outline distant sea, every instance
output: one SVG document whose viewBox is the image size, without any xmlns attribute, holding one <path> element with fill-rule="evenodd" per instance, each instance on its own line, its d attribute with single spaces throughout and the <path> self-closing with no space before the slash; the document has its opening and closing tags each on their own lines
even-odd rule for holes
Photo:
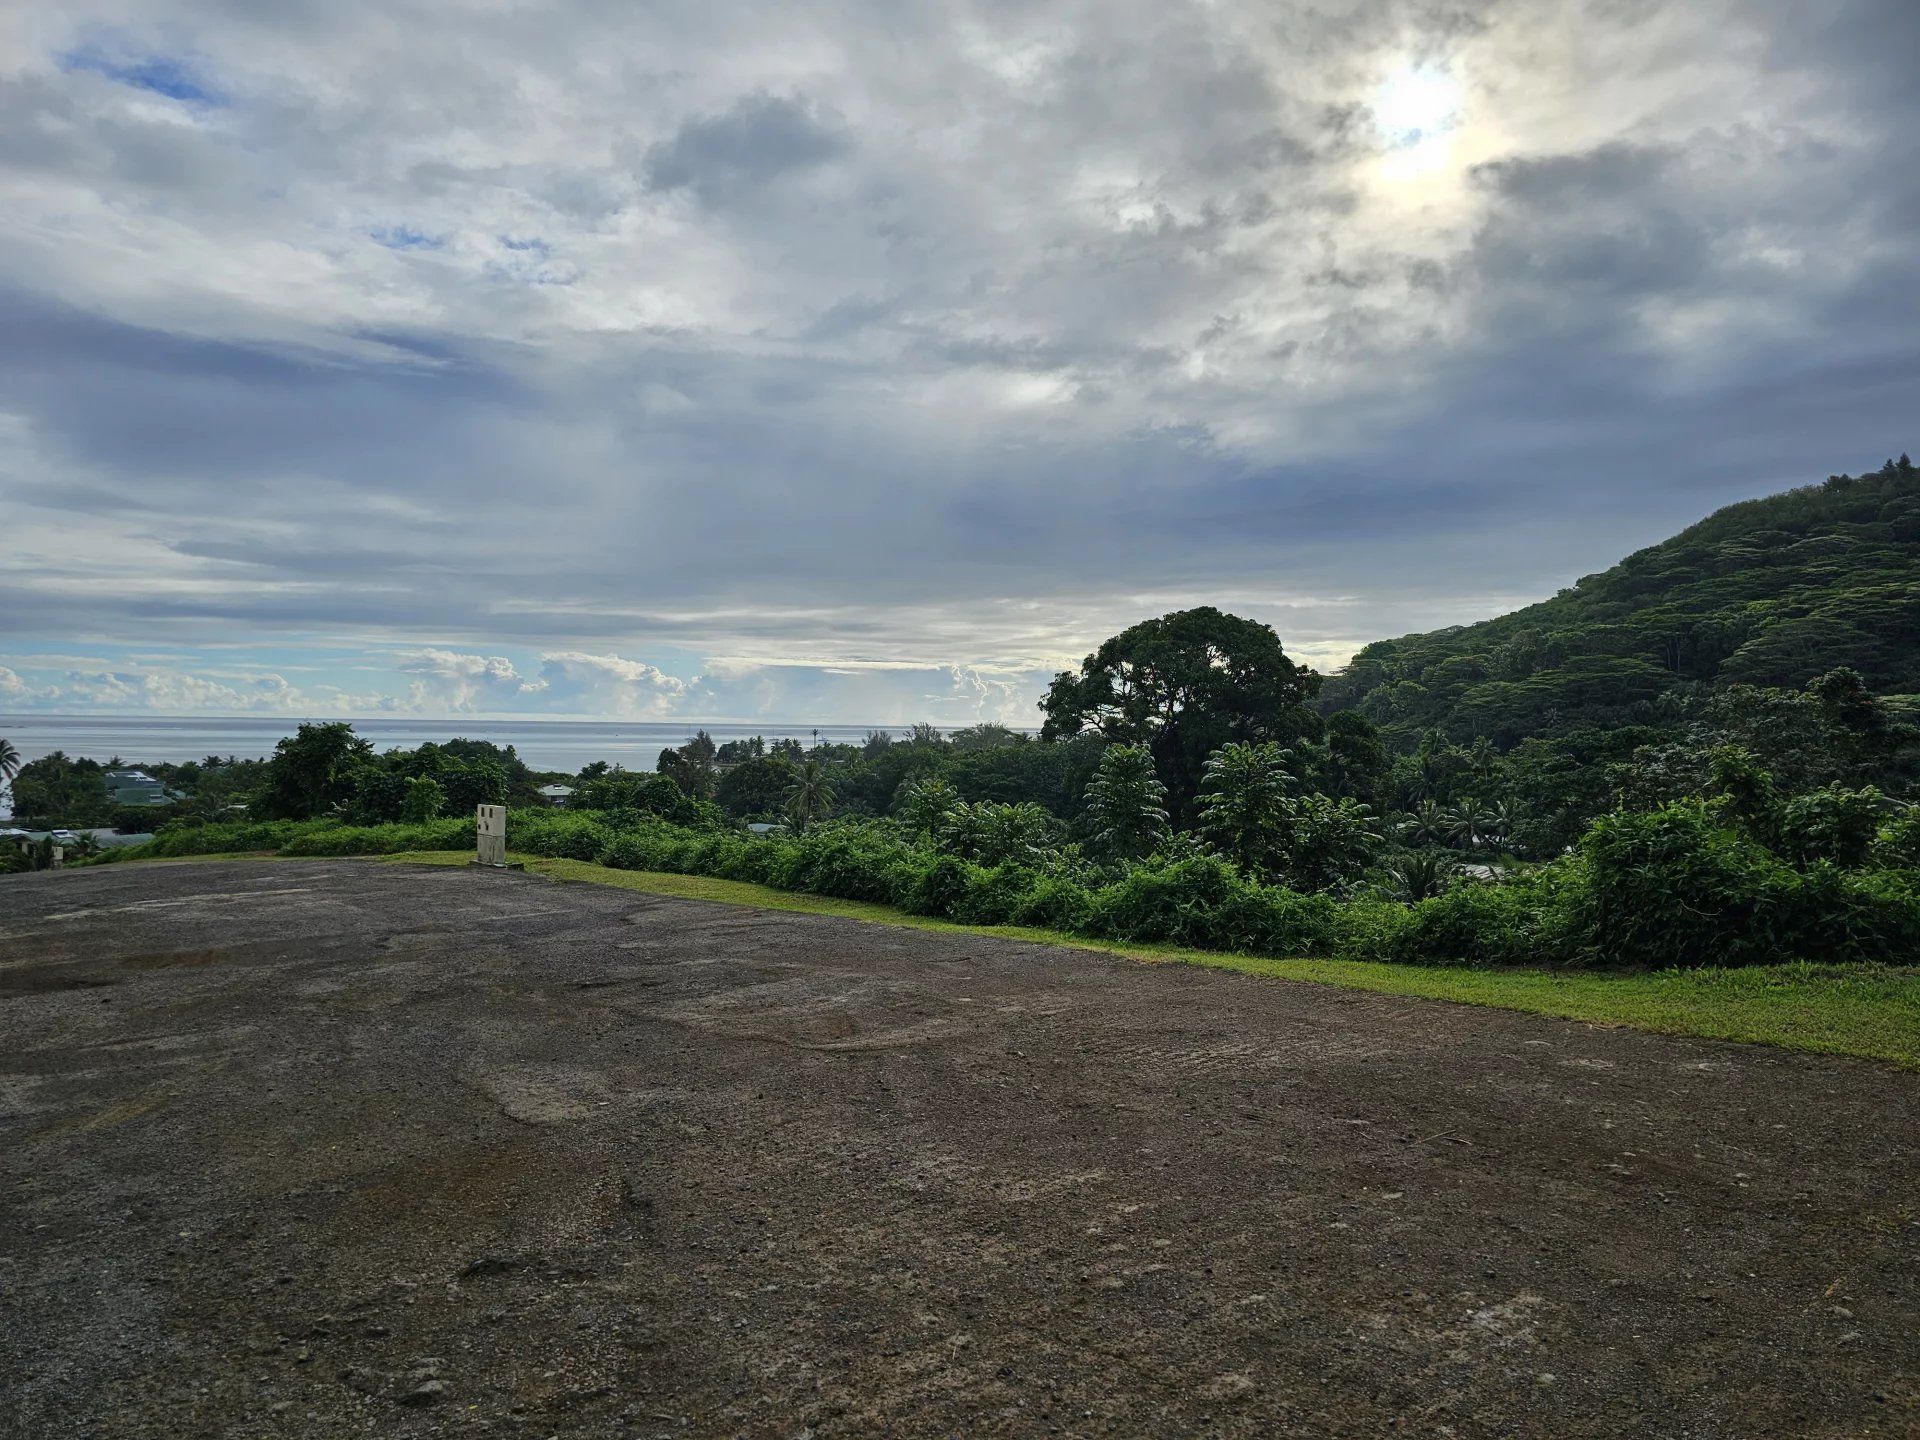
<svg viewBox="0 0 1920 1440">
<path fill-rule="evenodd" d="M 823 743 L 860 742 L 875 728 L 903 736 L 907 726 L 828 725 L 788 722 L 742 724 L 548 720 L 396 719 L 354 719 L 355 730 L 381 751 L 462 737 L 513 746 L 522 760 L 534 769 L 574 772 L 597 760 L 635 770 L 654 770 L 661 749 L 682 744 L 702 727 L 718 742 L 760 735 L 769 740 L 791 738 L 808 745 L 816 732 Z M 213 754 L 262 759 L 307 717 L 273 718 L 250 716 L 218 717 L 80 716 L 0 714 L 0 736 L 11 741 L 26 762 L 56 751 L 104 762 L 116 756 L 129 765 L 197 760 Z"/>
</svg>

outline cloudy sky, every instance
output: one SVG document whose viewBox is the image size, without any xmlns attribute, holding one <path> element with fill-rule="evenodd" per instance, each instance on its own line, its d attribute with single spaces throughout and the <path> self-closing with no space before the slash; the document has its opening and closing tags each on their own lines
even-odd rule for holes
<svg viewBox="0 0 1920 1440">
<path fill-rule="evenodd" d="M 1331 668 L 1367 639 L 1487 616 L 1545 594 L 1729 500 L 1870 467 L 1920 441 L 1920 166 L 1914 165 L 1920 6 L 1905 0 L 1053 0 L 778 4 L 611 0 L 77 0 L 0 6 L 0 711 L 545 713 L 873 722 L 1028 719 L 1045 677 L 1133 619 L 1202 601 L 1271 621 L 1294 654 Z"/>
</svg>

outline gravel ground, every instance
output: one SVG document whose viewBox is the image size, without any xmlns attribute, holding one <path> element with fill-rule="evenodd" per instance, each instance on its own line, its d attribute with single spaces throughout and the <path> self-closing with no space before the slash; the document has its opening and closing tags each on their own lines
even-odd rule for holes
<svg viewBox="0 0 1920 1440">
<path fill-rule="evenodd" d="M 326 862 L 105 867 L 0 880 L 0 1435 L 25 1437 L 1038 1435 L 1834 1437 L 1920 1435 L 1920 1077 L 1834 1061 L 997 941 L 573 887 L 516 874 Z"/>
</svg>

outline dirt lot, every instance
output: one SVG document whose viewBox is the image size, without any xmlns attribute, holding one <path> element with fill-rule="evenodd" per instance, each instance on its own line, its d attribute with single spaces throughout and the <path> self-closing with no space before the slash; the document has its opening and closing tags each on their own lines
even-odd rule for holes
<svg viewBox="0 0 1920 1440">
<path fill-rule="evenodd" d="M 1870 1067 L 995 941 L 647 897 L 490 872 L 314 862 L 105 868 L 0 880 L 0 1430 L 6 1436 L 669 1436 L 1028 1435 L 1801 1437 L 1920 1434 L 1920 1078 Z"/>
</svg>

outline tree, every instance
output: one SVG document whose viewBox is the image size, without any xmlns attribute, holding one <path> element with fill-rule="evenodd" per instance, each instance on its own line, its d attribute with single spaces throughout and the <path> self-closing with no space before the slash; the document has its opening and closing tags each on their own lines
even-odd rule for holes
<svg viewBox="0 0 1920 1440">
<path fill-rule="evenodd" d="M 0 738 L 0 786 L 9 785 L 19 772 L 22 762 L 18 751 L 11 742 L 4 738 Z"/>
<path fill-rule="evenodd" d="M 1300 891 L 1317 891 L 1345 885 L 1357 879 L 1372 862 L 1381 842 L 1370 808 L 1348 797 L 1338 798 L 1315 794 L 1284 798 L 1280 806 L 1277 854 L 1279 868 L 1288 886 Z"/>
<path fill-rule="evenodd" d="M 403 817 L 409 823 L 422 823 L 440 817 L 446 805 L 446 794 L 439 782 L 430 776 L 420 775 L 409 782 L 404 796 Z"/>
<path fill-rule="evenodd" d="M 1199 796 L 1201 834 L 1250 878 L 1264 878 L 1269 872 L 1278 849 L 1282 804 L 1297 785 L 1291 769 L 1292 754 L 1274 742 L 1255 744 L 1236 742 L 1221 747 L 1206 761 Z"/>
<path fill-rule="evenodd" d="M 973 752 L 995 749 L 1022 743 L 1029 738 L 1003 724 L 988 721 L 955 730 L 948 736 L 948 742 L 956 751 Z"/>
<path fill-rule="evenodd" d="M 507 798 L 508 774 L 501 764 L 491 760 L 478 759 L 467 761 L 443 761 L 436 777 L 446 793 L 444 803 L 447 814 L 468 816 L 481 804 L 504 804 Z"/>
<path fill-rule="evenodd" d="M 1410 903 L 1436 896 L 1449 888 L 1458 869 L 1453 861 L 1431 849 L 1398 854 L 1385 862 L 1380 873 L 1381 886 L 1391 898 Z"/>
<path fill-rule="evenodd" d="M 701 730 L 681 748 L 663 748 L 657 763 L 659 773 L 669 776 L 689 798 L 699 800 L 711 799 L 715 792 L 715 768 L 716 746 L 708 733 Z"/>
<path fill-rule="evenodd" d="M 795 834 L 804 834 L 809 824 L 823 815 L 832 804 L 834 791 L 821 764 L 810 757 L 798 767 L 788 785 L 786 796 L 786 812 Z"/>
<path fill-rule="evenodd" d="M 11 779 L 14 813 L 69 825 L 95 825 L 105 823 L 113 809 L 104 777 L 104 768 L 88 758 L 68 758 L 61 750 L 20 766 Z"/>
<path fill-rule="evenodd" d="M 1432 799 L 1419 802 L 1400 824 L 1400 832 L 1407 841 L 1416 846 L 1445 846 L 1453 839 L 1456 828 L 1456 819 L 1450 810 Z"/>
<path fill-rule="evenodd" d="M 1087 791 L 1085 822 L 1092 845 L 1113 861 L 1137 860 L 1152 852 L 1169 831 L 1169 816 L 1166 807 L 1166 789 L 1155 773 L 1152 755 L 1143 746 L 1113 745 L 1103 755 Z"/>
<path fill-rule="evenodd" d="M 373 761 L 372 744 L 355 734 L 349 722 L 300 724 L 294 736 L 281 740 L 268 764 L 265 787 L 257 809 L 267 818 L 307 819 L 327 813 L 351 797 L 349 778 L 356 767 Z"/>
<path fill-rule="evenodd" d="M 715 799 L 729 816 L 738 819 L 763 818 L 777 813 L 783 805 L 795 768 L 787 759 L 759 755 L 736 764 L 719 776 Z"/>
<path fill-rule="evenodd" d="M 1042 739 L 1062 739 L 1093 731 L 1117 744 L 1147 747 L 1176 817 L 1191 810 L 1207 757 L 1228 742 L 1275 740 L 1286 743 L 1319 733 L 1320 721 L 1303 705 L 1316 691 L 1320 677 L 1289 659 L 1271 627 L 1202 606 L 1142 622 L 1109 639 L 1075 671 L 1058 674 L 1041 704 L 1046 716 Z"/>
<path fill-rule="evenodd" d="M 900 788 L 896 808 L 899 817 L 910 829 L 923 838 L 938 835 L 944 827 L 949 816 L 960 803 L 960 797 L 952 785 L 939 775 L 927 775 L 910 782 Z"/>
<path fill-rule="evenodd" d="M 1371 804 L 1380 801 L 1391 764 L 1376 725 L 1356 712 L 1342 711 L 1327 718 L 1325 739 L 1311 752 L 1318 789 L 1334 796 L 1347 795 Z"/>
</svg>

